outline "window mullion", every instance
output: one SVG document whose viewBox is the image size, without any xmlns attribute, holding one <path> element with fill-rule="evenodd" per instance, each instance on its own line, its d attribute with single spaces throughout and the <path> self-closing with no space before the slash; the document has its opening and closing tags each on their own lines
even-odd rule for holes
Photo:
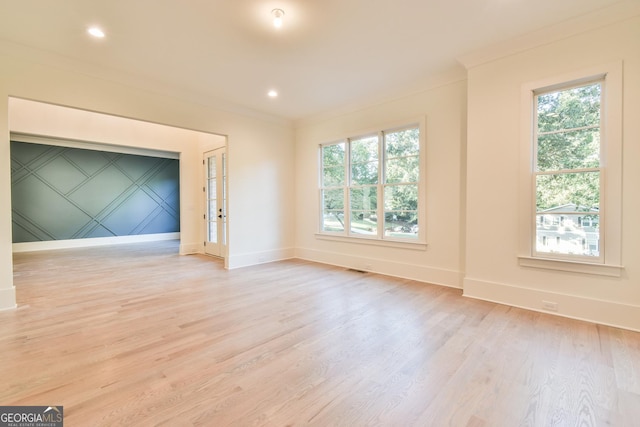
<svg viewBox="0 0 640 427">
<path fill-rule="evenodd" d="M 544 132 L 540 132 L 539 131 L 538 136 L 543 136 L 554 135 L 558 134 L 565 133 L 575 132 L 583 130 L 597 129 L 600 128 L 600 124 L 596 124 L 598 125 L 592 125 L 573 128 L 559 129 L 559 130 Z"/>
<path fill-rule="evenodd" d="M 600 167 L 596 168 L 587 168 L 565 169 L 538 171 L 534 172 L 535 176 L 546 175 L 552 175 L 569 174 L 586 173 L 601 172 L 603 168 Z"/>
</svg>

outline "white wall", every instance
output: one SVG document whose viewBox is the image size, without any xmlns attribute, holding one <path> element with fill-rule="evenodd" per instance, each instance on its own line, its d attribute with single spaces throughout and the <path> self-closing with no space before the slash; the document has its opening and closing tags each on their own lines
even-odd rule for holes
<svg viewBox="0 0 640 427">
<path fill-rule="evenodd" d="M 170 151 L 181 152 L 181 211 L 182 247 L 187 252 L 201 249 L 204 238 L 202 225 L 203 203 L 201 199 L 202 152 L 212 146 L 211 141 L 202 141 L 187 132 L 165 128 L 156 139 L 148 137 L 160 127 L 128 127 L 116 118 L 102 115 L 93 115 L 79 109 L 228 136 L 229 165 L 229 217 L 230 237 L 228 265 L 234 267 L 293 256 L 293 230 L 291 226 L 294 220 L 293 183 L 293 127 L 289 122 L 253 114 L 231 113 L 134 88 L 72 71 L 66 66 L 49 66 L 36 60 L 0 53 L 0 101 L 0 223 L 0 309 L 14 307 L 15 291 L 12 284 L 11 216 L 9 131 L 17 131 Z M 28 99 L 74 108 L 55 108 L 43 104 L 23 103 L 18 109 L 13 101 L 10 124 L 9 97 Z M 176 131 L 177 139 L 166 136 Z"/>
<path fill-rule="evenodd" d="M 358 111 L 314 122 L 310 121 L 300 123 L 296 130 L 296 219 L 296 255 L 301 258 L 364 270 L 366 265 L 371 265 L 371 271 L 461 288 L 463 267 L 463 252 L 464 170 L 464 157 L 466 118 L 466 82 L 459 80 L 418 94 Z M 426 117 L 426 193 L 426 232 L 428 245 L 426 250 L 420 250 L 374 246 L 368 244 L 328 241 L 317 238 L 319 217 L 318 182 L 318 144 L 356 135 L 362 131 L 383 129 L 388 126 L 408 124 L 420 116 Z"/>
<path fill-rule="evenodd" d="M 640 330 L 640 266 L 637 261 L 640 257 L 640 222 L 636 220 L 640 201 L 637 185 L 640 181 L 640 168 L 636 167 L 640 154 L 640 32 L 640 16 L 628 20 L 473 67 L 468 70 L 468 131 L 466 272 L 464 295 L 538 310 L 542 310 L 542 300 L 558 302 L 558 314 Z M 621 278 L 615 278 L 521 267 L 518 263 L 519 210 L 518 203 L 520 132 L 520 92 L 523 84 L 574 72 L 587 67 L 623 60 L 624 86 L 622 263 L 625 267 Z"/>
</svg>

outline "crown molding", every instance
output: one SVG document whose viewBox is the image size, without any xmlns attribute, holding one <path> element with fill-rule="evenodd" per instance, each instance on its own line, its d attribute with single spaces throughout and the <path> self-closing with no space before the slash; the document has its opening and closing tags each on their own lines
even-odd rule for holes
<svg viewBox="0 0 640 427">
<path fill-rule="evenodd" d="M 554 24 L 526 34 L 459 56 L 457 59 L 467 70 L 492 61 L 564 39 L 586 32 L 617 23 L 640 15 L 640 2 L 636 0 L 625 0 L 608 7 Z"/>
<path fill-rule="evenodd" d="M 173 98 L 180 101 L 231 114 L 261 120 L 288 127 L 292 127 L 292 119 L 275 115 L 245 107 L 226 100 L 218 99 L 206 94 L 200 94 L 170 86 L 163 82 L 153 79 L 148 76 L 139 76 L 112 68 L 108 68 L 56 53 L 9 41 L 0 39 L 0 54 L 20 60 L 68 72 L 77 73 L 96 79 L 107 81 L 157 95 Z"/>
<path fill-rule="evenodd" d="M 294 127 L 297 129 L 308 127 L 340 117 L 376 108 L 380 106 L 416 96 L 429 91 L 467 80 L 467 70 L 454 61 L 452 66 L 443 72 L 435 74 L 428 74 L 418 83 L 405 88 L 396 90 L 392 95 L 384 96 L 376 96 L 363 99 L 327 111 L 314 114 L 298 119 L 294 121 Z"/>
</svg>

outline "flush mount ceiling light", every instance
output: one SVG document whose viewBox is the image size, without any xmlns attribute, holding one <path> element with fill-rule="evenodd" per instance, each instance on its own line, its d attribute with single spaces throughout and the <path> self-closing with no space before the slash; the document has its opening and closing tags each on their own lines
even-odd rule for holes
<svg viewBox="0 0 640 427">
<path fill-rule="evenodd" d="M 103 38 L 105 37 L 105 33 L 100 28 L 96 27 L 91 27 L 87 29 L 87 32 L 92 36 L 96 38 Z"/>
<path fill-rule="evenodd" d="M 279 28 L 282 26 L 283 21 L 284 11 L 281 9 L 275 8 L 277 9 L 273 9 L 271 13 L 273 17 L 273 23 L 274 27 Z"/>
<path fill-rule="evenodd" d="M 271 98 L 276 98 L 278 96 L 278 92 L 275 90 L 271 90 L 268 92 L 268 96 Z"/>
</svg>

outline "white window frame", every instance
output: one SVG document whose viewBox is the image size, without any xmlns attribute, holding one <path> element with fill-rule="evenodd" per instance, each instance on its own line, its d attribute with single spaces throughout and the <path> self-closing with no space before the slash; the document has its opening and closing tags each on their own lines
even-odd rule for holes
<svg viewBox="0 0 640 427">
<path fill-rule="evenodd" d="M 400 125 L 394 125 L 376 129 L 350 133 L 350 137 L 336 138 L 331 142 L 319 144 L 318 169 L 318 231 L 315 236 L 319 239 L 383 246 L 425 250 L 427 233 L 425 213 L 426 207 L 425 197 L 426 179 L 426 121 L 423 117 L 417 120 L 407 121 Z M 384 235 L 384 205 L 383 192 L 386 185 L 383 179 L 386 156 L 384 144 L 384 134 L 399 131 L 406 130 L 418 127 L 419 133 L 419 157 L 418 206 L 418 239 L 388 237 Z M 379 164 L 377 189 L 378 193 L 378 213 L 382 220 L 379 224 L 377 235 L 373 236 L 352 233 L 350 225 L 350 190 L 351 186 L 350 165 L 350 141 L 377 135 L 378 141 Z M 323 231 L 322 171 L 322 147 L 341 143 L 345 143 L 345 171 L 344 196 L 344 231 L 337 232 Z"/>
<path fill-rule="evenodd" d="M 589 68 L 542 80 L 523 84 L 521 91 L 521 119 L 520 194 L 519 207 L 520 215 L 519 266 L 619 277 L 622 273 L 621 258 L 622 153 L 622 61 Z M 601 256 L 593 259 L 583 256 L 562 255 L 558 256 L 535 251 L 536 236 L 535 217 L 536 202 L 535 183 L 535 158 L 536 142 L 534 137 L 537 120 L 534 98 L 537 94 L 579 86 L 598 81 L 602 82 L 600 178 L 601 182 L 600 233 Z"/>
</svg>

